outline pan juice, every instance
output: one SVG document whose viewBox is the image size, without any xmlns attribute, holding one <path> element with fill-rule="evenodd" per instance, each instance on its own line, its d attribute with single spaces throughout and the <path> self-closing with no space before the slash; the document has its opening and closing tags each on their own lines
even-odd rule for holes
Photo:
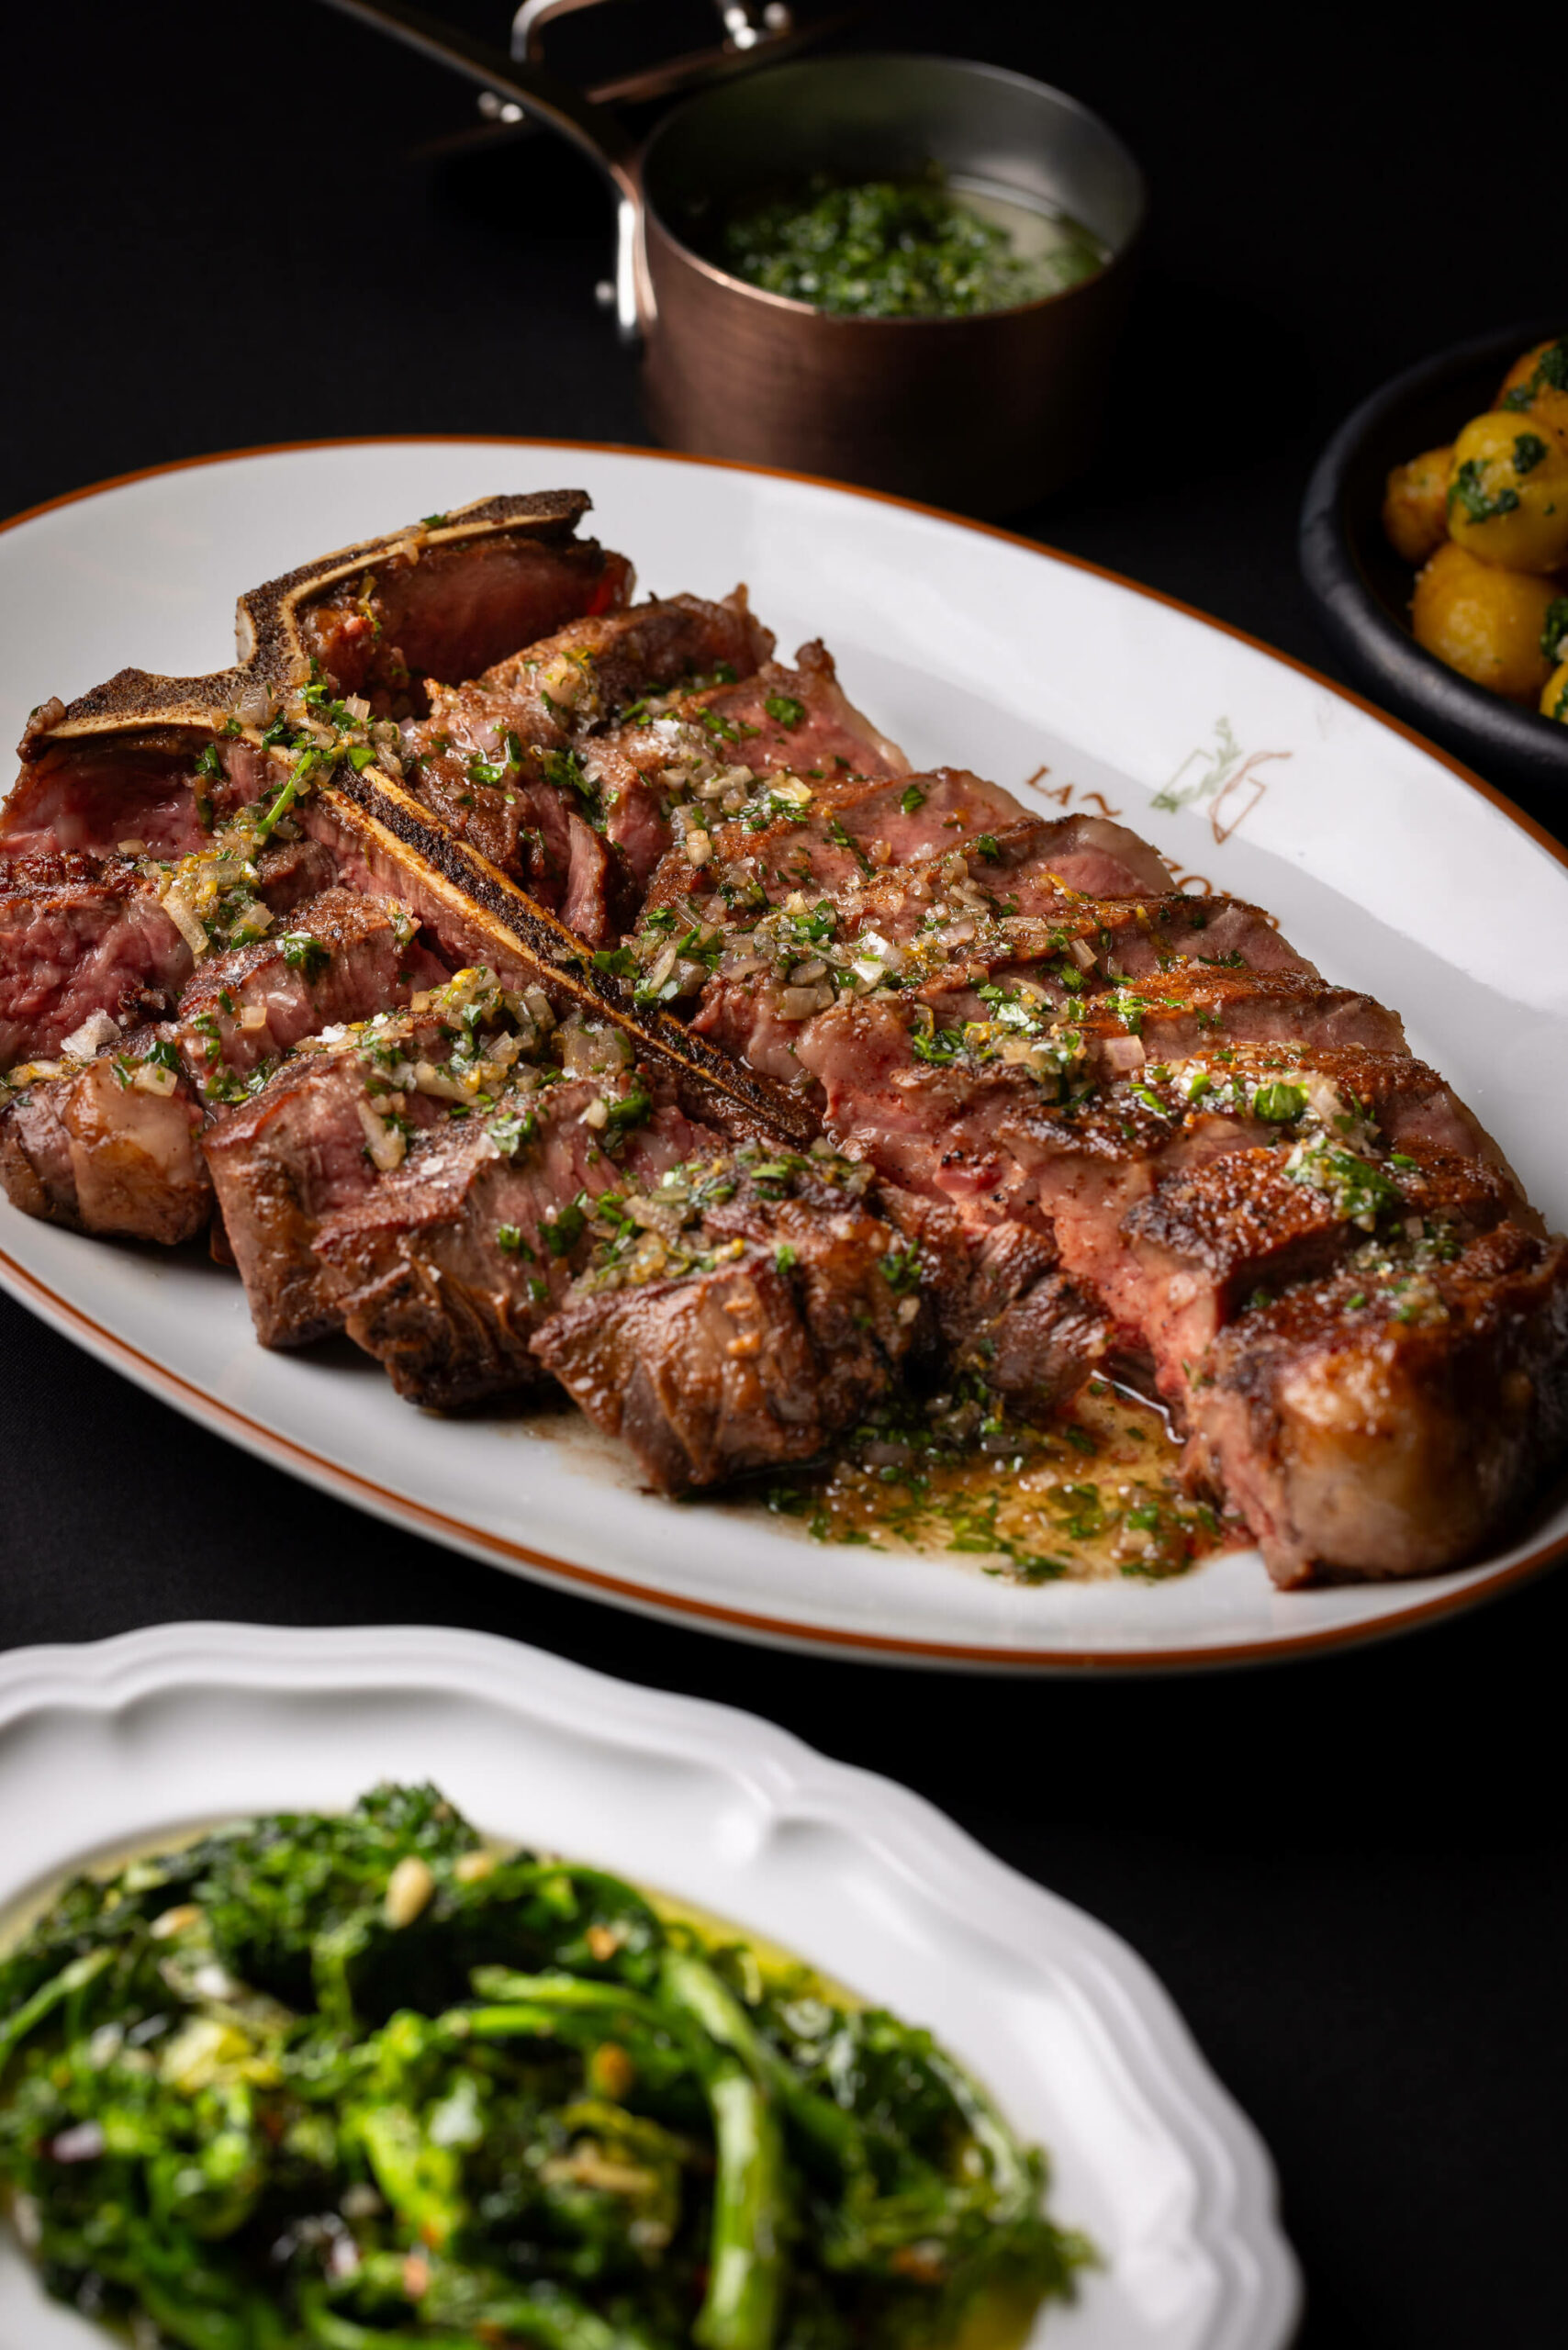
<svg viewBox="0 0 1568 2350">
<path fill-rule="evenodd" d="M 832 1462 L 768 1487 L 765 1499 L 773 1513 L 801 1521 L 812 1539 L 886 1550 L 966 1555 L 987 1575 L 1024 1584 L 1122 1578 L 1150 1582 L 1179 1575 L 1235 1538 L 1237 1528 L 1184 1490 L 1180 1472 L 1182 1449 L 1159 1411 L 1126 1390 L 1097 1377 L 1065 1408 L 1038 1427 L 1015 1419 L 979 1389 L 890 1405 L 853 1431 Z"/>
</svg>

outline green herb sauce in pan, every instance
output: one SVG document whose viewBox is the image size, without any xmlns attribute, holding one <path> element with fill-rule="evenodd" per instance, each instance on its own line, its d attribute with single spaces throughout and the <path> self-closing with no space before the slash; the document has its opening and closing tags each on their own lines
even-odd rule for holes
<svg viewBox="0 0 1568 2350">
<path fill-rule="evenodd" d="M 870 318 L 966 317 L 1020 306 L 1063 291 L 1103 269 L 1108 253 L 1080 223 L 987 192 L 954 190 L 935 171 L 921 178 L 845 184 L 818 175 L 802 191 L 777 196 L 732 213 L 722 232 L 718 257 L 728 271 L 761 289 L 839 315 Z"/>
<path fill-rule="evenodd" d="M 140 2350 L 378 2350 L 409 2344 L 474 2350 L 1007 2350 L 1092 2254 L 1043 2213 L 1044 2157 L 1017 2141 L 983 2090 L 925 2031 L 856 2002 L 801 1964 L 593 1869 L 527 1852 L 496 1853 L 431 1787 L 379 1787 L 345 1816 L 287 1816 L 251 1821 L 68 1886 L 0 1963 L 0 2170 L 17 2229 L 54 2295 L 128 2332 Z"/>
</svg>

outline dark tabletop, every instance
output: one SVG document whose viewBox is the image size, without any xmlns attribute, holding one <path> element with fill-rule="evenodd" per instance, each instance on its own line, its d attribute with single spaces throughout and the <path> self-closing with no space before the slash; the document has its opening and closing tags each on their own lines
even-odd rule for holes
<svg viewBox="0 0 1568 2350">
<path fill-rule="evenodd" d="M 820 1746 L 921 1788 L 994 1851 L 1119 1929 L 1166 1980 L 1211 2062 L 1264 2132 L 1281 2172 L 1285 2221 L 1308 2277 L 1310 2350 L 1419 2350 L 1568 2342 L 1568 2098 L 1561 1998 L 1568 1942 L 1561 1762 L 1568 1577 L 1551 1574 L 1498 1605 L 1411 1639 L 1322 1662 L 1164 1682 L 1016 1684 L 802 1661 L 667 1628 L 507 1578 L 326 1502 L 174 1416 L 0 1300 L 0 1639 L 70 1641 L 194 1616 L 308 1624 L 436 1620 L 511 1635 L 624 1675 L 754 1707 Z M 372 432 L 495 432 L 643 441 L 633 376 L 592 300 L 608 255 L 608 206 L 586 168 L 549 140 L 479 140 L 469 92 L 306 0 L 227 9 L 168 0 L 152 9 L 33 7 L 8 26 L 2 512 L 126 470 L 241 445 Z M 1106 114 L 1150 172 L 1154 227 L 1103 453 L 1092 478 L 1016 527 L 1187 599 L 1331 672 L 1295 574 L 1294 520 L 1311 457 L 1342 413 L 1383 378 L 1439 346 L 1537 313 L 1562 289 L 1562 96 L 1548 16 L 1477 19 L 1468 44 L 1413 13 L 1008 7 L 888 9 L 885 38 L 988 58 L 1059 83 Z M 500 38 L 507 0 L 450 0 L 450 12 Z"/>
</svg>

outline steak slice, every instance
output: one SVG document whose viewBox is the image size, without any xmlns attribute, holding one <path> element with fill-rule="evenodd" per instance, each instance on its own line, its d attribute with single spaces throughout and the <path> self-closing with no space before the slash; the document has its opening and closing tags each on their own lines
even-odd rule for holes
<svg viewBox="0 0 1568 2350">
<path fill-rule="evenodd" d="M 582 774 L 599 801 L 607 836 L 624 856 L 640 901 L 660 859 L 676 842 L 669 811 L 688 807 L 682 828 L 741 811 L 752 792 L 754 777 L 786 769 L 839 782 L 907 774 L 909 761 L 845 697 L 831 656 L 819 642 L 801 647 L 793 669 L 769 660 L 752 675 L 690 693 L 648 698 L 616 727 L 584 740 L 579 752 Z"/>
<path fill-rule="evenodd" d="M 532 1340 L 534 1351 L 598 1427 L 627 1441 L 649 1482 L 666 1493 L 706 1487 L 749 1471 L 813 1458 L 888 1390 L 922 1322 L 921 1259 L 867 1200 L 868 1170 L 829 1157 L 805 1158 L 753 1147 L 676 1168 L 662 1184 L 599 1206 L 596 1261 Z"/>
<path fill-rule="evenodd" d="M 554 911 L 560 911 L 569 893 L 586 899 L 582 880 L 573 893 L 574 823 L 604 822 L 596 789 L 576 745 L 630 702 L 717 665 L 730 674 L 755 669 L 772 646 L 739 591 L 721 604 L 681 596 L 576 624 L 493 666 L 471 683 L 454 688 L 429 682 L 429 717 L 405 728 L 409 787 L 455 832 Z"/>
<path fill-rule="evenodd" d="M 0 1069 L 24 1059 L 51 1058 L 73 1044 L 79 1058 L 124 1030 L 171 1010 L 196 968 L 191 945 L 157 895 L 153 874 L 130 858 L 58 855 L 0 865 Z M 270 846 L 256 859 L 254 894 L 270 913 L 280 914 L 336 881 L 336 868 L 327 850 L 310 840 Z"/>
<path fill-rule="evenodd" d="M 25 1213 L 87 1233 L 174 1245 L 204 1230 L 211 1211 L 211 1188 L 198 1142 L 204 1117 L 194 1086 L 164 1058 L 149 1058 L 156 1033 L 149 1031 L 68 1074 L 21 1091 L 0 1112 L 0 1181 L 13 1203 Z"/>
<path fill-rule="evenodd" d="M 908 776 L 862 782 L 847 778 L 815 783 L 784 773 L 767 776 L 741 812 L 717 827 L 677 824 L 682 837 L 662 860 L 648 890 L 647 907 L 686 912 L 703 885 L 719 899 L 718 919 L 725 907 L 759 910 L 798 895 L 828 896 L 890 866 L 925 859 L 1023 813 L 1012 794 L 963 770 L 941 769 L 924 776 Z"/>
<path fill-rule="evenodd" d="M 380 714 L 407 715 L 411 707 L 426 707 L 421 680 L 428 677 L 455 685 L 578 620 L 619 610 L 630 590 L 633 570 L 624 557 L 605 552 L 596 542 L 500 537 L 477 545 L 410 543 L 373 555 L 363 571 L 308 605 L 301 617 L 301 641 L 338 693 L 363 695 Z"/>
<path fill-rule="evenodd" d="M 261 799 L 282 777 L 264 748 L 242 738 L 174 750 L 157 736 L 151 743 L 108 738 L 69 739 L 47 749 L 25 767 L 0 811 L 0 863 L 59 853 L 109 858 L 120 853 L 122 843 L 135 843 L 133 854 L 168 861 L 212 851 L 211 823 Z"/>
<path fill-rule="evenodd" d="M 334 887 L 294 909 L 288 929 L 277 929 L 255 943 L 207 958 L 181 998 L 173 1031 L 183 1059 L 209 1106 L 237 1101 L 258 1068 L 329 1025 L 358 1020 L 408 1002 L 414 991 L 444 982 L 448 973 L 417 940 L 418 924 L 397 902 Z"/>
<path fill-rule="evenodd" d="M 1232 944 L 1225 969 L 1184 958 L 1173 943 L 1185 899 L 1156 901 L 1077 901 L 1054 926 L 1026 917 L 969 917 L 916 935 L 905 946 L 878 929 L 842 925 L 834 905 L 785 907 L 724 942 L 702 928 L 689 934 L 712 970 L 691 1025 L 767 1076 L 827 1096 L 860 1082 L 859 1064 L 1022 1065 L 1059 1084 L 1133 1071 L 1155 1057 L 1179 1057 L 1215 1042 L 1294 1041 L 1403 1049 L 1399 1019 L 1358 992 L 1330 988 L 1253 910 L 1227 902 L 1222 919 Z M 644 964 L 650 986 L 664 965 Z"/>
<path fill-rule="evenodd" d="M 1199 898 L 1174 890 L 1163 863 L 1122 827 L 1098 818 L 1031 821 L 914 866 L 902 866 L 844 890 L 834 899 L 835 935 L 846 940 L 871 932 L 930 959 L 1024 963 L 1067 951 L 1081 971 L 1096 966 L 1109 977 L 1143 977 L 1183 960 L 1216 968 L 1312 969 L 1261 910 L 1226 897 Z"/>
<path fill-rule="evenodd" d="M 207 1221 L 212 1188 L 197 1141 L 204 1113 L 240 1101 L 266 1078 L 266 1062 L 325 1026 L 367 1015 L 447 974 L 415 940 L 416 925 L 397 904 L 334 888 L 296 908 L 290 928 L 206 959 L 182 995 L 176 1018 L 103 1053 L 78 1074 L 64 1063 L 58 1084 L 13 1105 L 3 1159 L 6 1189 L 15 1204 L 83 1227 L 165 1240 L 185 1238 Z"/>
<path fill-rule="evenodd" d="M 304 1344 L 342 1326 L 341 1278 L 313 1247 L 320 1224 L 371 1193 L 383 1174 L 403 1161 L 409 1141 L 423 1131 L 487 1113 L 510 1082 L 509 1072 L 520 1056 L 534 1053 L 551 1016 L 541 996 L 532 1009 L 504 996 L 492 973 L 476 968 L 458 973 L 443 989 L 416 996 L 409 1007 L 307 1039 L 252 1098 L 218 1117 L 203 1144 L 232 1254 L 244 1283 L 258 1338 L 272 1348 Z"/>
<path fill-rule="evenodd" d="M 1452 1261 L 1410 1259 L 1380 1278 L 1351 1263 L 1325 1281 L 1300 1285 L 1219 1334 L 1191 1405 L 1190 1472 L 1194 1481 L 1224 1494 L 1249 1520 L 1274 1581 L 1285 1589 L 1325 1577 L 1386 1578 L 1448 1569 L 1506 1538 L 1543 1476 L 1560 1463 L 1568 1421 L 1568 1243 L 1543 1240 L 1506 1219 L 1468 1243 Z"/>
<path fill-rule="evenodd" d="M 0 869 L 0 1070 L 20 1061 L 52 1058 L 99 1014 L 89 1053 L 110 1035 L 170 1008 L 195 968 L 191 948 L 129 859 L 56 858 L 21 860 Z"/>
<path fill-rule="evenodd" d="M 415 1403 L 450 1408 L 546 1383 L 529 1343 L 543 1316 L 564 1297 L 573 1270 L 587 1254 L 587 1207 L 594 1196 L 628 1180 L 650 1181 L 702 1143 L 704 1133 L 624 1064 L 606 1034 L 602 1071 L 542 1086 L 537 1072 L 524 1071 L 489 1113 L 432 1131 L 414 1144 L 403 1164 L 351 1205 L 324 1219 L 314 1245 L 340 1284 L 344 1324 L 352 1338 L 383 1364 L 398 1393 Z"/>
<path fill-rule="evenodd" d="M 972 1374 L 1025 1417 L 1038 1418 L 1076 1390 L 1114 1348 L 1115 1328 L 1097 1304 L 1063 1273 L 1054 1237 L 1046 1228 L 1011 1219 L 978 1231 L 950 1204 L 884 1186 L 882 1195 L 898 1227 L 923 1253 L 926 1286 L 945 1357 L 953 1372 Z"/>
</svg>

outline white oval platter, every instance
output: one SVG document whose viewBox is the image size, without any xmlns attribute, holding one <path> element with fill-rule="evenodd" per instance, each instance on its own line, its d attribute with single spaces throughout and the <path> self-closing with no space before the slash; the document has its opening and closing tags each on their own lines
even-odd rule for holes
<svg viewBox="0 0 1568 2350">
<path fill-rule="evenodd" d="M 1325 972 L 1401 1009 L 1415 1049 L 1440 1068 L 1500 1139 L 1554 1230 L 1568 1225 L 1568 862 L 1544 834 L 1439 755 L 1315 675 L 1161 598 L 1021 541 L 902 503 L 779 474 L 588 444 L 433 440 L 287 447 L 162 470 L 55 504 L 0 532 L 0 741 L 15 740 L 28 707 L 53 692 L 68 699 L 126 665 L 190 675 L 228 661 L 234 596 L 314 554 L 487 493 L 581 484 L 595 498 L 594 531 L 636 561 L 644 589 L 721 594 L 743 577 L 785 652 L 820 633 L 836 655 L 850 693 L 923 765 L 959 763 L 1004 782 L 1046 809 L 1109 810 L 1156 841 L 1184 875 L 1261 902 Z M 371 1363 L 258 1348 L 237 1281 L 196 1259 L 111 1248 L 26 1219 L 0 1200 L 0 1280 L 44 1317 L 147 1387 L 265 1458 L 391 1519 L 508 1568 L 741 1637 L 881 1657 L 1037 1671 L 1144 1669 L 1253 1660 L 1378 1635 L 1465 1605 L 1533 1572 L 1568 1543 L 1568 1503 L 1548 1506 L 1507 1550 L 1453 1576 L 1279 1595 L 1252 1551 L 1229 1553 L 1175 1581 L 1011 1585 L 958 1559 L 816 1547 L 759 1508 L 673 1505 L 641 1492 L 624 1458 L 568 1418 L 443 1420 L 402 1405 Z"/>
<path fill-rule="evenodd" d="M 924 1801 L 882 1778 L 828 1761 L 780 1730 L 724 1707 L 644 1690 L 493 1637 L 412 1627 L 308 1632 L 233 1625 L 174 1625 L 93 1645 L 21 1650 L 0 1659 L 0 1916 L 18 1910 L 68 1869 L 222 1819 L 275 1808 L 342 1808 L 384 1777 L 433 1781 L 487 1834 L 567 1853 L 628 1875 L 797 1951 L 853 1990 L 932 2026 L 1000 2095 L 1015 2127 L 1051 2151 L 1054 2213 L 1090 2232 L 1104 2260 L 1070 2308 L 1052 2308 L 1032 2338 L 1059 2350 L 1282 2350 L 1300 2302 L 1294 2264 L 1274 2221 L 1272 2173 L 1257 2134 L 1208 2071 L 1168 1997 L 1126 1944 L 1080 1910 L 1002 1866 Z M 102 2350 L 104 2335 L 47 2300 L 13 2242 L 0 2237 L 0 2350 Z"/>
</svg>

